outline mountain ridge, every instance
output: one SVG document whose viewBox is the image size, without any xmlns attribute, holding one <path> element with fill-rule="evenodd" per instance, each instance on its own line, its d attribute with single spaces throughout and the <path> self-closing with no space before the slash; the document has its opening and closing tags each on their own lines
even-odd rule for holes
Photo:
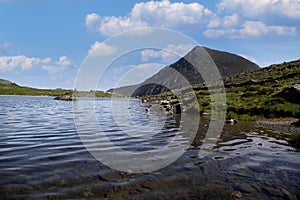
<svg viewBox="0 0 300 200">
<path fill-rule="evenodd" d="M 139 96 L 154 95 L 162 93 L 171 90 L 164 86 L 168 86 L 174 89 L 178 89 L 183 88 L 184 84 L 181 80 L 182 76 L 192 85 L 196 84 L 200 84 L 204 82 L 203 78 L 189 61 L 197 61 L 197 59 L 205 58 L 206 55 L 203 55 L 203 48 L 214 62 L 209 66 L 199 66 L 208 70 L 216 65 L 219 71 L 222 78 L 228 77 L 244 72 L 259 69 L 259 66 L 253 62 L 248 60 L 247 59 L 235 54 L 223 51 L 216 50 L 205 47 L 196 46 L 186 55 L 175 62 L 165 67 L 156 74 L 150 77 L 143 82 L 139 84 L 127 86 L 122 87 L 108 90 L 109 92 L 113 92 L 126 95 L 135 96 Z"/>
</svg>

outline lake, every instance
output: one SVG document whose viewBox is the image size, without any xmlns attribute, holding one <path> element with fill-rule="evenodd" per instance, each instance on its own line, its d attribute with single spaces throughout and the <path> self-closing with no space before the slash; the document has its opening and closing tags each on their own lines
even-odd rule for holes
<svg viewBox="0 0 300 200">
<path fill-rule="evenodd" d="M 235 125 L 224 125 L 220 139 L 211 151 L 204 157 L 199 157 L 199 151 L 209 123 L 209 118 L 201 118 L 196 136 L 190 142 L 189 132 L 182 131 L 180 127 L 181 121 L 172 116 L 163 116 L 158 113 L 151 113 L 145 112 L 145 105 L 135 99 L 95 99 L 80 99 L 74 102 L 74 106 L 78 108 L 74 113 L 73 108 L 73 102 L 56 101 L 51 97 L 0 96 L 0 199 L 83 199 L 87 198 L 98 199 L 238 199 L 241 195 L 243 199 L 300 199 L 300 153 L 288 146 L 287 135 L 270 131 L 256 126 L 251 122 L 240 122 Z M 137 159 L 151 160 L 144 167 L 154 165 L 157 160 L 167 161 L 176 148 L 184 153 L 169 164 L 157 170 L 139 173 L 119 171 L 115 168 L 126 168 L 123 163 L 129 165 L 135 161 L 122 160 L 122 156 L 127 157 L 126 152 L 130 152 L 135 155 L 145 155 Z M 96 119 L 107 137 L 96 135 L 99 128 L 88 122 L 93 115 Z M 122 118 L 125 112 L 131 116 L 131 122 L 140 127 L 139 131 Z M 96 111 L 90 115 L 83 110 L 92 103 Z M 114 119 L 111 108 L 111 102 L 116 102 L 117 110 Z M 157 153 L 160 148 L 166 152 L 161 154 Z M 142 129 L 150 124 L 151 130 Z M 110 159 L 112 167 L 107 163 L 105 159 Z M 79 127 L 78 124 L 87 124 Z M 85 116 L 83 119 L 77 116 Z M 126 129 L 126 135 L 122 130 Z M 104 163 L 98 160 L 104 159 Z M 88 138 L 85 138 L 85 131 Z M 118 123 L 115 121 L 119 117 Z M 129 105 L 124 107 L 120 105 Z"/>
</svg>

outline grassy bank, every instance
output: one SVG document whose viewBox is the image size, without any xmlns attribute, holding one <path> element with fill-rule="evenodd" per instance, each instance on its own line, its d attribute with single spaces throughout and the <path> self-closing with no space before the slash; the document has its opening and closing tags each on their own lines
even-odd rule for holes
<svg viewBox="0 0 300 200">
<path fill-rule="evenodd" d="M 294 61 L 275 65 L 241 74 L 231 77 L 225 79 L 224 82 L 227 100 L 227 117 L 242 120 L 253 120 L 261 118 L 268 118 L 291 117 L 300 118 L 300 104 L 296 102 L 291 102 L 279 95 L 283 90 L 295 84 L 300 84 L 300 60 Z M 209 112 L 211 109 L 211 101 L 210 94 L 205 84 L 192 86 L 197 96 L 200 107 L 192 105 L 188 105 L 188 107 L 196 110 L 201 113 Z M 159 94 L 167 97 L 176 98 L 172 92 L 167 92 L 169 93 Z M 219 93 L 216 91 L 212 91 L 212 93 Z"/>
</svg>

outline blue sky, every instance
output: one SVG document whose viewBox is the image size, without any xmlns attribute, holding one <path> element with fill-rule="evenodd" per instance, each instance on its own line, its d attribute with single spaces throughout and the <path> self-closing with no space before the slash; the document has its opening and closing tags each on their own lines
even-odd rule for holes
<svg viewBox="0 0 300 200">
<path fill-rule="evenodd" d="M 125 0 L 119 1 L 113 0 L 107 1 L 87 0 L 0 0 L 0 78 L 8 79 L 21 85 L 43 88 L 73 88 L 74 79 L 82 63 L 91 50 L 99 48 L 103 50 L 111 51 L 105 40 L 118 33 L 136 28 L 149 27 L 153 26 L 173 29 L 183 33 L 196 40 L 200 44 L 212 48 L 238 54 L 250 59 L 263 67 L 275 63 L 279 63 L 300 58 L 300 0 L 235 0 L 169 1 L 129 1 Z M 147 73 L 148 68 L 153 68 L 153 73 L 176 59 L 159 51 L 145 50 L 138 53 L 133 53 L 113 64 L 115 71 L 119 72 L 141 66 L 137 73 L 144 69 L 147 76 L 152 75 Z M 108 83 L 99 86 L 99 89 L 109 89 L 114 84 Z M 180 48 L 170 44 L 167 48 Z M 114 76 L 108 72 L 107 77 Z M 111 82 L 115 81 L 110 77 Z"/>
</svg>

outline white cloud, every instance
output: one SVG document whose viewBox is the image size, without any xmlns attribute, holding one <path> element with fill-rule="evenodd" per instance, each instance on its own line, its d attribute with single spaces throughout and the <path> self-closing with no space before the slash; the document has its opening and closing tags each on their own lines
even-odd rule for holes
<svg viewBox="0 0 300 200">
<path fill-rule="evenodd" d="M 0 71 L 10 71 L 15 69 L 20 68 L 24 71 L 30 69 L 34 67 L 39 67 L 45 70 L 50 74 L 53 75 L 62 72 L 66 69 L 71 66 L 75 66 L 75 65 L 70 59 L 65 56 L 61 56 L 56 62 L 52 62 L 52 59 L 48 57 L 43 59 L 34 57 L 29 57 L 22 55 L 19 55 L 15 56 L 4 56 L 0 57 Z"/>
<path fill-rule="evenodd" d="M 292 36 L 297 34 L 297 32 L 296 27 L 278 26 L 269 26 L 259 21 L 246 21 L 241 28 L 227 28 L 213 29 L 209 29 L 204 32 L 204 36 L 208 38 L 228 37 L 231 38 L 248 38 L 259 37 L 267 35 L 288 36 Z"/>
<path fill-rule="evenodd" d="M 161 1 L 153 1 L 136 3 L 132 9 L 129 15 L 116 17 L 117 16 L 104 16 L 102 17 L 93 13 L 86 16 L 86 25 L 89 29 L 93 28 L 98 31 L 103 35 L 111 35 L 135 28 L 150 27 L 150 26 L 172 28 L 183 30 L 187 28 L 195 28 L 199 29 L 199 25 L 207 23 L 211 20 L 215 19 L 216 15 L 202 5 L 198 3 L 194 3 L 186 4 L 181 2 L 179 3 L 172 3 L 168 0 Z"/>
<path fill-rule="evenodd" d="M 233 27 L 239 24 L 240 20 L 239 16 L 236 14 L 232 14 L 234 15 L 226 16 L 223 18 L 223 23 L 224 27 Z"/>
<path fill-rule="evenodd" d="M 68 67 L 72 67 L 76 66 L 69 58 L 65 56 L 61 56 L 56 62 L 49 65 L 46 65 L 42 66 L 43 69 L 47 71 L 50 75 L 54 75 L 65 71 Z"/>
<path fill-rule="evenodd" d="M 27 57 L 23 55 L 19 55 L 17 56 L 6 56 L 0 57 L 0 71 L 9 71 L 15 68 L 20 67 L 21 67 L 22 70 L 26 70 L 38 65 L 47 64 L 51 62 L 51 59 L 49 58 L 42 59 L 33 57 Z"/>
<path fill-rule="evenodd" d="M 146 49 L 141 52 L 142 61 L 149 61 L 152 59 L 161 59 L 165 62 L 167 62 L 169 63 L 185 55 L 190 51 L 191 51 L 194 46 L 193 44 L 181 44 L 177 45 L 173 44 L 169 44 L 165 49 L 161 50 Z"/>
<path fill-rule="evenodd" d="M 103 42 L 96 41 L 94 44 L 92 44 L 89 50 L 88 54 L 92 56 L 104 56 L 102 57 L 114 55 L 117 51 L 117 48 L 113 46 L 108 45 Z"/>
<path fill-rule="evenodd" d="M 289 18 L 298 19 L 300 19 L 300 1 L 298 0 L 222 0 L 218 5 L 219 10 L 224 10 L 228 11 L 242 14 L 243 16 L 250 17 L 255 17 L 265 15 L 278 15 L 285 16 Z"/>
<path fill-rule="evenodd" d="M 94 13 L 90 13 L 92 14 L 88 14 L 85 19 L 85 23 L 86 27 L 90 30 L 92 30 L 96 28 L 97 28 L 98 25 L 101 19 L 100 20 L 100 16 Z"/>
</svg>

